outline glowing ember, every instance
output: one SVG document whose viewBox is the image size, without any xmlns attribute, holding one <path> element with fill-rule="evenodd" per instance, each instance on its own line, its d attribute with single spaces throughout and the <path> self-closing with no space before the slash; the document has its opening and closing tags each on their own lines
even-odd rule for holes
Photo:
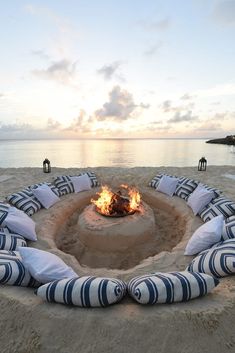
<svg viewBox="0 0 235 353">
<path fill-rule="evenodd" d="M 103 215 L 117 217 L 124 216 L 132 214 L 136 211 L 138 211 L 140 205 L 141 199 L 140 195 L 137 189 L 128 187 L 127 185 L 121 185 L 121 187 L 127 191 L 128 196 L 123 196 L 119 190 L 117 193 L 112 192 L 108 186 L 102 186 L 102 192 L 98 193 L 99 197 L 97 200 L 92 199 L 91 202 L 96 206 L 96 210 Z"/>
</svg>

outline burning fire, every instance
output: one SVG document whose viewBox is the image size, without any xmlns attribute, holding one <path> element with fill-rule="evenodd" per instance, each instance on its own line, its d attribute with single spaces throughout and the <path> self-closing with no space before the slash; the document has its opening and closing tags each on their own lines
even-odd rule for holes
<svg viewBox="0 0 235 353">
<path fill-rule="evenodd" d="M 133 213 L 138 210 L 140 205 L 141 199 L 140 194 L 136 188 L 132 187 L 131 188 L 124 184 L 120 187 L 127 190 L 128 196 L 123 196 L 119 190 L 117 193 L 112 192 L 108 186 L 102 186 L 102 191 L 98 193 L 99 197 L 97 200 L 91 199 L 91 202 L 95 205 L 98 212 L 104 215 L 111 216 L 124 216 Z"/>
</svg>

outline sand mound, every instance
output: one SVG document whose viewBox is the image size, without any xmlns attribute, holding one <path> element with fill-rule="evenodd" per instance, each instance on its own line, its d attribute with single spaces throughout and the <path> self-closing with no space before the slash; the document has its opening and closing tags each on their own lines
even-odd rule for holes
<svg viewBox="0 0 235 353">
<path fill-rule="evenodd" d="M 101 267 L 126 270 L 135 266 L 148 257 L 153 256 L 163 251 L 170 251 L 177 244 L 184 234 L 187 221 L 176 208 L 166 201 L 164 202 L 157 198 L 156 191 L 152 198 L 142 193 L 142 197 L 147 201 L 142 203 L 140 211 L 131 216 L 120 218 L 106 218 L 96 213 L 92 205 L 87 206 L 83 212 L 75 211 L 66 221 L 63 227 L 61 227 L 56 237 L 56 243 L 59 249 L 74 256 L 78 260 L 80 264 L 93 268 Z"/>
</svg>

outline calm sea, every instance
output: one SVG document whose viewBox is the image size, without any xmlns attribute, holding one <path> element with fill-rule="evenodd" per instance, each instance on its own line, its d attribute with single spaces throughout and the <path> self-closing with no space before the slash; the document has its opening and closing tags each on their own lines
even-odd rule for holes
<svg viewBox="0 0 235 353">
<path fill-rule="evenodd" d="M 235 165 L 235 149 L 233 152 L 230 146 L 210 144 L 206 144 L 204 139 L 110 139 L 94 140 L 85 140 L 28 140 L 24 141 L 14 140 L 0 141 L 0 167 L 41 167 L 44 159 L 47 158 L 51 161 L 51 167 L 86 167 L 109 166 L 121 167 L 150 166 L 156 167 L 159 166 L 194 166 L 198 164 L 198 160 L 205 155 L 209 165 Z"/>
</svg>

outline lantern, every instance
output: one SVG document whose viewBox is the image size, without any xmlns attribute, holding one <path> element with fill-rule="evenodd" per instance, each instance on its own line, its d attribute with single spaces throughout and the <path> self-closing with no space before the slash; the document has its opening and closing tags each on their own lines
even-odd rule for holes
<svg viewBox="0 0 235 353">
<path fill-rule="evenodd" d="M 207 161 L 205 157 L 203 157 L 199 160 L 198 167 L 198 171 L 206 171 L 207 163 Z"/>
<path fill-rule="evenodd" d="M 46 158 L 43 162 L 43 172 L 46 173 L 50 173 L 51 171 L 50 161 Z"/>
</svg>

